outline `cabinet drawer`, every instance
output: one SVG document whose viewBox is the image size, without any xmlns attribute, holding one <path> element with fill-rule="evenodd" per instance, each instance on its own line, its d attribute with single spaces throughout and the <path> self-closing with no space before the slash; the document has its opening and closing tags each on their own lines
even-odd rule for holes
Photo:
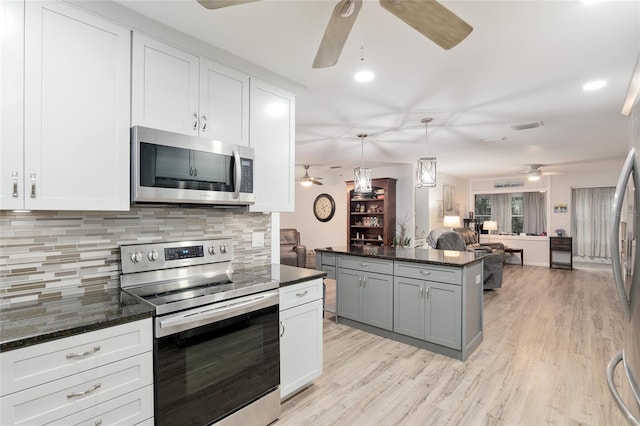
<svg viewBox="0 0 640 426">
<path fill-rule="evenodd" d="M 90 408 L 50 423 L 50 425 L 61 426 L 65 426 L 82 424 L 93 425 L 126 425 L 137 424 L 149 419 L 153 419 L 153 400 L 154 396 L 153 389 L 153 384 L 126 394 Z"/>
<path fill-rule="evenodd" d="M 462 269 L 447 267 L 407 262 L 395 262 L 394 269 L 394 275 L 400 277 L 404 277 L 452 284 L 461 285 L 462 281 Z"/>
<path fill-rule="evenodd" d="M 312 280 L 280 288 L 280 311 L 296 306 L 316 300 L 322 299 L 322 278 Z"/>
<path fill-rule="evenodd" d="M 570 250 L 572 244 L 570 239 L 552 239 L 551 242 L 551 248 L 553 249 L 566 250 L 566 251 Z"/>
<path fill-rule="evenodd" d="M 338 267 L 370 272 L 392 275 L 393 273 L 393 261 L 365 257 L 343 256 L 338 256 Z"/>
<path fill-rule="evenodd" d="M 325 265 L 330 265 L 335 266 L 336 264 L 336 257 L 337 257 L 335 253 L 330 253 L 322 252 L 322 264 Z"/>
<path fill-rule="evenodd" d="M 1 397 L 1 405 L 0 424 L 7 425 L 43 424 L 48 423 L 90 408 L 107 401 L 133 391 L 153 384 L 153 352 L 148 352 L 73 375 Z"/>
<path fill-rule="evenodd" d="M 0 366 L 2 373 L 1 383 L 2 395 L 6 395 L 44 383 L 49 382 L 77 373 L 85 371 L 138 354 L 152 350 L 152 324 L 151 318 L 44 343 L 10 351 L 0 353 Z"/>
</svg>

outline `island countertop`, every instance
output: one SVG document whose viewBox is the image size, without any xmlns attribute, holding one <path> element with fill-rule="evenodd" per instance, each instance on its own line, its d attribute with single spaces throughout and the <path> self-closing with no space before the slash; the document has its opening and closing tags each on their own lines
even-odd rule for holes
<svg viewBox="0 0 640 426">
<path fill-rule="evenodd" d="M 458 267 L 468 266 L 481 261 L 487 253 L 466 252 L 432 249 L 396 247 L 373 246 L 361 245 L 348 246 L 316 248 L 315 251 L 347 255 L 367 257 L 410 262 Z"/>
<path fill-rule="evenodd" d="M 271 264 L 262 266 L 248 267 L 238 271 L 251 275 L 265 277 L 277 281 L 281 287 L 282 287 L 326 276 L 326 272 L 322 271 L 278 264 Z"/>
</svg>

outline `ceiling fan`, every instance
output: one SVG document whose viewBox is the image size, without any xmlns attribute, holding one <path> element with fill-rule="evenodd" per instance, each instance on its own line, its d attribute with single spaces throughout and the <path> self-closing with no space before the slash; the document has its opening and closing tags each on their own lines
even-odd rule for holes
<svg viewBox="0 0 640 426">
<path fill-rule="evenodd" d="M 304 165 L 305 173 L 300 179 L 301 185 L 306 186 L 310 186 L 313 184 L 319 185 L 323 185 L 324 184 L 318 180 L 323 179 L 320 177 L 315 178 L 310 176 L 309 175 L 308 173 L 309 165 Z"/>
<path fill-rule="evenodd" d="M 528 164 L 529 169 L 528 170 L 524 172 L 520 172 L 520 174 L 526 174 L 528 178 L 528 180 L 533 181 L 538 181 L 542 175 L 553 175 L 558 173 L 548 172 L 543 172 L 540 168 L 546 165 L 538 164 Z"/>
<path fill-rule="evenodd" d="M 471 26 L 444 6 L 434 0 L 379 0 L 382 7 L 447 51 L 459 43 L 473 30 Z M 357 16 L 362 6 L 362 0 L 342 0 L 335 6 L 313 63 L 313 68 L 323 68 L 330 67 L 336 64 Z M 259 0 L 197 0 L 201 5 L 208 9 L 215 9 L 258 1 Z"/>
</svg>

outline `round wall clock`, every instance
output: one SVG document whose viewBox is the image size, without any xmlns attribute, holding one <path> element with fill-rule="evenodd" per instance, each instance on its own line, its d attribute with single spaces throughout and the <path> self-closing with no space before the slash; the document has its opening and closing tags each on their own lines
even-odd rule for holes
<svg viewBox="0 0 640 426">
<path fill-rule="evenodd" d="M 332 219 L 335 213 L 335 202 L 331 195 L 323 193 L 316 197 L 313 204 L 313 208 L 314 214 L 317 219 L 322 222 L 327 222 Z"/>
</svg>

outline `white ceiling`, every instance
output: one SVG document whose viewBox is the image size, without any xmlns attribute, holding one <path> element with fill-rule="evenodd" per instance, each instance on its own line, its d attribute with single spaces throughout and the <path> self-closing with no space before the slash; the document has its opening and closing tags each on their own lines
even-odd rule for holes
<svg viewBox="0 0 640 426">
<path fill-rule="evenodd" d="M 437 156 L 438 171 L 465 178 L 515 175 L 531 163 L 549 165 L 542 170 L 559 172 L 600 166 L 607 160 L 622 161 L 629 145 L 628 118 L 620 114 L 640 51 L 640 1 L 610 1 L 587 6 L 577 1 L 445 1 L 441 3 L 475 27 L 469 37 L 447 52 L 383 9 L 377 1 L 365 1 L 337 65 L 326 69 L 310 68 L 336 0 L 267 0 L 215 10 L 206 10 L 194 0 L 164 1 L 117 0 L 122 5 L 282 75 L 307 87 L 296 99 L 296 163 L 322 166 L 339 165 L 349 168 L 360 165 L 361 146 L 356 134 L 363 132 L 372 135 L 365 140 L 365 165 L 374 166 L 383 163 L 414 163 L 419 156 Z M 365 65 L 376 73 L 375 80 L 367 84 L 356 83 L 351 76 L 361 65 L 360 48 L 364 45 Z M 580 86 L 593 79 L 605 79 L 609 85 L 596 92 L 583 92 Z M 543 121 L 544 127 L 514 132 L 510 125 Z M 432 116 L 427 139 L 420 119 Z M 505 136 L 505 142 L 481 142 Z"/>
</svg>

